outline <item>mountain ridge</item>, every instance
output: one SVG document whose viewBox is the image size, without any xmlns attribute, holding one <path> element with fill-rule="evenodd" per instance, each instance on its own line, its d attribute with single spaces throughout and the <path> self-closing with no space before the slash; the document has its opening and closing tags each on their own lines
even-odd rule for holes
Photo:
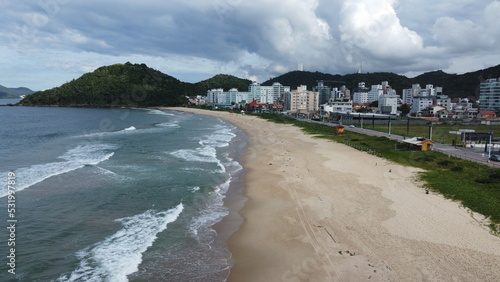
<svg viewBox="0 0 500 282">
<path fill-rule="evenodd" d="M 0 99 L 13 99 L 20 98 L 21 95 L 29 95 L 36 92 L 26 87 L 9 88 L 2 85 L 0 85 Z"/>
<path fill-rule="evenodd" d="M 214 88 L 222 88 L 226 91 L 233 87 L 241 91 L 247 91 L 250 80 L 226 74 L 219 74 L 205 80 L 195 83 L 182 82 L 178 79 L 151 68 L 143 64 L 134 64 L 128 63 L 103 66 L 76 79 L 54 88 L 34 93 L 21 101 L 20 105 L 89 106 L 177 106 L 188 102 L 185 96 L 206 95 L 207 91 Z M 293 89 L 300 85 L 305 84 L 310 89 L 317 84 L 317 80 L 324 80 L 326 85 L 337 87 L 343 85 L 352 90 L 357 87 L 359 82 L 365 82 L 368 87 L 386 80 L 400 95 L 403 88 L 411 88 L 412 84 L 419 83 L 423 88 L 427 84 L 432 84 L 436 87 L 443 87 L 443 93 L 453 98 L 459 97 L 477 100 L 479 93 L 479 83 L 489 78 L 500 77 L 500 65 L 459 75 L 446 73 L 440 70 L 425 73 L 413 78 L 388 72 L 362 73 L 347 74 L 345 75 L 303 71 L 292 71 L 266 81 L 261 85 L 270 85 L 274 82 L 278 82 Z"/>
</svg>

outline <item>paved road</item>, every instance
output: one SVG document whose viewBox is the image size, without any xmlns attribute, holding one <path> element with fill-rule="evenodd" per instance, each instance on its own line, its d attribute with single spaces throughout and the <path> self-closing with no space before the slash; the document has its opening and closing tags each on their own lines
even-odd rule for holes
<svg viewBox="0 0 500 282">
<path fill-rule="evenodd" d="M 441 152 L 451 156 L 469 160 L 488 165 L 494 167 L 500 168 L 500 162 L 488 161 L 488 153 L 484 152 L 484 148 L 474 149 L 459 147 L 438 143 L 436 143 L 433 150 Z M 400 141 L 406 138 L 403 136 L 385 133 L 364 128 L 352 127 L 346 126 L 345 129 L 349 131 L 365 134 L 376 136 L 381 136 L 386 137 L 390 139 Z M 338 125 L 333 123 L 326 123 L 319 121 L 303 120 L 316 123 L 321 123 L 332 127 Z"/>
</svg>

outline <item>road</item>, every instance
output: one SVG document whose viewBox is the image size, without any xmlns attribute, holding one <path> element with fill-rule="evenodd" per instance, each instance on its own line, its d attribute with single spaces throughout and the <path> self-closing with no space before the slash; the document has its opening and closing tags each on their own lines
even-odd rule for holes
<svg viewBox="0 0 500 282">
<path fill-rule="evenodd" d="M 494 167 L 500 168 L 500 162 L 490 161 L 488 159 L 488 153 L 484 152 L 484 148 L 473 149 L 461 147 L 455 147 L 455 146 L 438 143 L 435 143 L 433 147 L 433 151 L 438 151 L 451 156 L 476 162 L 488 165 Z M 376 131 L 364 128 L 353 127 L 345 126 L 345 130 L 369 135 L 386 137 L 393 140 L 401 141 L 409 137 L 405 137 L 400 135 L 389 134 L 384 132 Z M 303 121 L 318 123 L 327 125 L 332 127 L 338 125 L 338 124 L 322 122 L 321 121 L 305 120 L 300 119 Z"/>
</svg>

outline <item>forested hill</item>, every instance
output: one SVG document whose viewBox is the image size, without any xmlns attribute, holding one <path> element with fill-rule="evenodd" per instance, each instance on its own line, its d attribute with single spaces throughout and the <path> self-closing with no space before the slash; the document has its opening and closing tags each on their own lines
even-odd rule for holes
<svg viewBox="0 0 500 282">
<path fill-rule="evenodd" d="M 93 72 L 84 74 L 80 78 L 51 89 L 35 93 L 27 97 L 19 103 L 23 105 L 47 105 L 70 106 L 151 106 L 164 105 L 169 106 L 182 104 L 185 101 L 183 95 L 186 94 L 187 84 L 182 82 L 175 78 L 162 73 L 159 71 L 149 68 L 144 64 L 135 64 L 127 63 L 100 67 Z"/>
<path fill-rule="evenodd" d="M 341 75 L 337 74 L 335 75 L 318 72 L 297 71 L 293 71 L 271 79 L 263 83 L 263 85 L 271 85 L 275 82 L 278 82 L 293 89 L 301 85 L 307 85 L 310 90 L 318 84 L 317 80 L 324 80 L 326 85 L 333 87 L 338 87 L 345 85 L 352 90 L 357 87 L 359 82 L 365 82 L 367 87 L 374 85 L 379 84 L 383 81 L 388 81 L 392 88 L 396 90 L 400 96 L 402 89 L 411 88 L 412 84 L 419 84 L 423 87 L 428 84 L 432 84 L 436 87 L 443 87 L 444 94 L 453 97 L 466 97 L 478 99 L 478 94 L 479 84 L 486 79 L 500 77 L 500 65 L 485 69 L 460 75 L 456 74 L 448 74 L 442 71 L 436 71 L 425 73 L 413 78 L 385 72 L 354 74 Z"/>
<path fill-rule="evenodd" d="M 43 105 L 66 106 L 174 106 L 181 105 L 187 102 L 185 96 L 206 95 L 208 89 L 221 88 L 227 90 L 234 87 L 246 91 L 251 81 L 228 75 L 218 75 L 206 80 L 193 84 L 180 81 L 173 77 L 148 67 L 144 64 L 132 64 L 127 62 L 126 64 L 118 64 L 100 67 L 93 72 L 84 74 L 79 78 L 54 88 L 32 94 L 21 101 L 19 105 Z"/>
<path fill-rule="evenodd" d="M 22 95 L 28 95 L 33 93 L 35 92 L 30 89 L 25 87 L 11 88 L 10 88 L 0 85 L 0 99 L 9 98 L 18 98 Z"/>
</svg>

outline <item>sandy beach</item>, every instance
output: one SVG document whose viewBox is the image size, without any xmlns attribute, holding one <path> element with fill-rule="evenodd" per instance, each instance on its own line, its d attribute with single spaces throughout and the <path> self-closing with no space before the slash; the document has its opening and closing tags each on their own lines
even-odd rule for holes
<svg viewBox="0 0 500 282">
<path fill-rule="evenodd" d="M 481 215 L 472 213 L 458 204 L 433 193 L 425 194 L 424 190 L 416 181 L 418 169 L 401 166 L 350 147 L 304 134 L 300 129 L 289 125 L 276 124 L 251 116 L 185 108 L 167 108 L 171 110 L 177 110 L 218 117 L 228 121 L 243 130 L 250 140 L 247 153 L 243 156 L 243 165 L 246 170 L 244 194 L 248 199 L 240 213 L 245 221 L 229 240 L 235 263 L 228 281 L 500 281 L 500 238 L 490 234 Z"/>
</svg>

